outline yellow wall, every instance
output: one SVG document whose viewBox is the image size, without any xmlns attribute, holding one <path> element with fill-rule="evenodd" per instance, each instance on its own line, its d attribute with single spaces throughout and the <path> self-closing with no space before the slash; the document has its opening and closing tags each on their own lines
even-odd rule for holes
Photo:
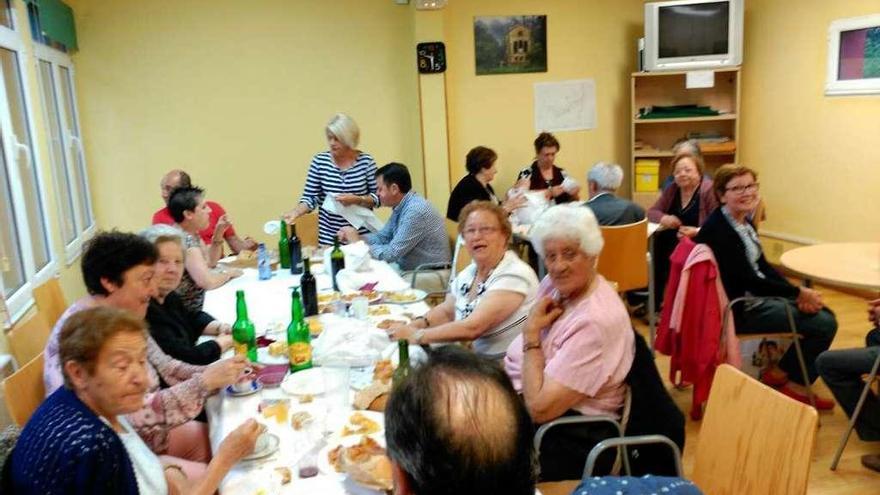
<svg viewBox="0 0 880 495">
<path fill-rule="evenodd" d="M 757 169 L 768 212 L 762 231 L 822 241 L 876 241 L 880 235 L 880 145 L 880 96 L 824 97 L 828 28 L 831 20 L 880 13 L 878 2 L 870 0 L 849 0 L 842 2 L 819 0 L 748 0 L 746 4 L 740 161 Z"/>
<path fill-rule="evenodd" d="M 464 159 L 468 150 L 477 145 L 489 146 L 499 154 L 499 173 L 493 183 L 497 193 L 503 194 L 513 183 L 519 170 L 531 163 L 534 156 L 533 141 L 537 134 L 534 128 L 533 83 L 592 78 L 596 82 L 597 128 L 592 130 L 555 133 L 562 146 L 556 161 L 583 185 L 590 165 L 600 160 L 613 161 L 624 165 L 629 162 L 629 74 L 636 69 L 636 42 L 642 35 L 643 2 L 639 0 L 603 1 L 548 0 L 540 2 L 524 0 L 483 0 L 478 2 L 450 1 L 447 7 L 447 44 L 449 71 L 447 76 L 449 113 L 451 180 L 453 185 L 465 174 Z M 473 16 L 520 15 L 547 15 L 548 72 L 543 73 L 475 76 Z"/>
<path fill-rule="evenodd" d="M 96 214 L 100 226 L 134 230 L 145 226 L 160 203 L 158 179 L 170 168 L 185 168 L 208 195 L 225 206 L 240 233 L 275 242 L 260 231 L 263 223 L 297 204 L 311 155 L 326 148 L 323 128 L 334 112 L 343 111 L 354 117 L 361 129 L 361 149 L 373 154 L 380 165 L 393 160 L 410 165 L 418 189 L 423 185 L 414 51 L 413 8 L 382 0 L 338 0 L 330 4 L 320 1 L 265 0 L 257 2 L 226 0 L 167 2 L 77 0 L 73 2 L 80 48 L 74 58 L 80 110 Z"/>
</svg>

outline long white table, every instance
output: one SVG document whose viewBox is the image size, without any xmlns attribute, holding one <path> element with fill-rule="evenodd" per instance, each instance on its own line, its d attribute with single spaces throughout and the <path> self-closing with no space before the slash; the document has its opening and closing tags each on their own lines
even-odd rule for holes
<svg viewBox="0 0 880 495">
<path fill-rule="evenodd" d="M 250 418 L 256 418 L 281 440 L 279 451 L 265 460 L 240 463 L 232 469 L 221 484 L 220 491 L 223 495 L 253 495 L 261 490 L 266 494 L 319 494 L 323 495 L 346 494 L 373 494 L 380 493 L 359 486 L 340 475 L 319 474 L 313 478 L 299 479 L 297 465 L 299 459 L 313 444 L 305 433 L 294 431 L 288 422 L 282 425 L 262 417 L 258 410 L 261 399 L 290 397 L 291 410 L 309 410 L 315 418 L 327 414 L 327 407 L 319 395 L 312 404 L 300 405 L 296 397 L 288 396 L 279 388 L 264 390 L 246 397 L 230 397 L 224 391 L 209 398 L 206 405 L 212 449 L 216 450 L 224 438 L 241 423 Z M 258 335 L 286 328 L 290 320 L 290 287 L 299 286 L 299 276 L 290 275 L 288 271 L 277 271 L 271 280 L 259 281 L 256 269 L 244 269 L 244 275 L 217 289 L 207 292 L 204 309 L 222 321 L 232 322 L 235 318 L 235 292 L 239 289 L 245 290 L 250 319 L 255 323 Z M 360 278 L 375 278 L 378 283 L 377 291 L 407 283 L 385 262 L 370 260 L 370 273 Z M 280 466 L 288 467 L 295 478 L 283 488 L 273 481 L 273 469 Z M 424 314 L 429 308 L 425 302 L 404 305 L 405 311 L 415 315 Z M 321 273 L 316 275 L 319 290 L 329 289 L 332 284 L 328 275 Z"/>
</svg>

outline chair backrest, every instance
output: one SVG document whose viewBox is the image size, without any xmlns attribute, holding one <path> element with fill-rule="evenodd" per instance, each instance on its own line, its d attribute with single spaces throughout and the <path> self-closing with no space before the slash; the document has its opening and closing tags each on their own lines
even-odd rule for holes
<svg viewBox="0 0 880 495">
<path fill-rule="evenodd" d="M 44 399 L 45 393 L 43 378 L 44 357 L 42 352 L 33 359 L 3 381 L 4 398 L 11 417 L 20 427 L 24 425 Z"/>
<path fill-rule="evenodd" d="M 604 246 L 598 260 L 597 270 L 608 280 L 616 282 L 618 291 L 623 292 L 648 286 L 647 247 L 648 243 L 647 230 L 647 219 L 638 222 L 619 226 L 600 226 L 604 241 Z"/>
<path fill-rule="evenodd" d="M 67 308 L 68 305 L 60 285 L 58 278 L 52 276 L 49 280 L 33 289 L 33 296 L 35 300 L 37 308 L 42 315 L 47 325 L 52 328 Z"/>
<path fill-rule="evenodd" d="M 470 254 L 465 246 L 465 242 L 460 234 L 456 238 L 453 254 L 452 265 L 452 270 L 450 274 L 450 280 L 470 264 L 472 260 Z"/>
<path fill-rule="evenodd" d="M 45 346 L 51 332 L 51 327 L 47 324 L 40 311 L 37 311 L 17 322 L 8 333 L 7 337 L 12 355 L 15 359 L 19 367 L 30 361 L 36 356 L 42 352 Z"/>
<path fill-rule="evenodd" d="M 295 222 L 298 237 L 300 240 L 303 246 L 318 246 L 318 213 L 312 212 L 303 215 L 297 218 Z"/>
<path fill-rule="evenodd" d="M 625 430 L 626 436 L 661 435 L 671 440 L 683 451 L 685 442 L 685 417 L 670 395 L 660 375 L 649 347 L 643 336 L 633 329 L 635 351 L 632 365 L 625 380 L 631 394 L 629 414 Z M 666 446 L 653 443 L 628 450 L 633 475 L 640 476 L 646 474 L 674 476 L 678 475 L 676 463 Z"/>
<path fill-rule="evenodd" d="M 747 493 L 752 494 L 797 495 L 806 493 L 812 454 L 819 416 L 815 409 L 785 396 L 773 389 L 753 379 L 730 365 L 722 364 L 716 371 L 696 450 L 692 479 L 703 492 L 709 495 Z"/>
</svg>

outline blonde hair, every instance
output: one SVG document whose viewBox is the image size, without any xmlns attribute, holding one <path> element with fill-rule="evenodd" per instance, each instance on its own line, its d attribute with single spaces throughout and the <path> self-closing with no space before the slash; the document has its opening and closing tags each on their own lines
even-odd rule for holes
<svg viewBox="0 0 880 495">
<path fill-rule="evenodd" d="M 338 113 L 330 119 L 324 131 L 333 135 L 339 141 L 351 149 L 356 149 L 359 143 L 359 128 L 353 119 L 344 113 Z"/>
</svg>

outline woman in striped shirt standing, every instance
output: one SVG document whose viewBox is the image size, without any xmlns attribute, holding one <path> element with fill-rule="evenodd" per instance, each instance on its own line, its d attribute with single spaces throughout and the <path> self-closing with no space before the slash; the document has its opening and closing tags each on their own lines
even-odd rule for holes
<svg viewBox="0 0 880 495">
<path fill-rule="evenodd" d="M 297 218 L 321 206 L 328 194 L 334 194 L 337 202 L 345 206 L 357 205 L 369 208 L 378 207 L 379 201 L 376 192 L 376 164 L 372 156 L 357 149 L 359 138 L 359 128 L 352 118 L 339 112 L 328 123 L 325 129 L 329 150 L 315 154 L 310 164 L 303 193 L 299 203 L 295 208 L 283 215 L 288 224 L 294 224 Z M 318 214 L 319 244 L 324 245 L 331 245 L 339 229 L 350 225 L 342 216 L 331 213 L 321 208 Z M 363 234 L 369 231 L 362 228 L 359 232 Z"/>
</svg>

